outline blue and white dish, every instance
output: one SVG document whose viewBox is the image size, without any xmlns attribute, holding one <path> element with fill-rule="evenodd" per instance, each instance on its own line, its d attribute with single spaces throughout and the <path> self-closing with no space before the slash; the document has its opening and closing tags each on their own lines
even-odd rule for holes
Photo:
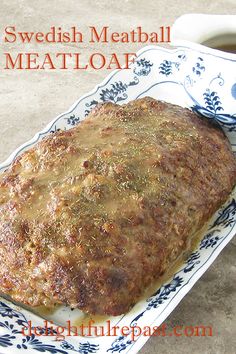
<svg viewBox="0 0 236 354">
<path fill-rule="evenodd" d="M 111 73 L 105 80 L 92 91 L 78 100 L 69 111 L 57 117 L 42 131 L 29 141 L 16 150 L 0 167 L 0 171 L 6 170 L 11 163 L 17 156 L 47 135 L 59 129 L 70 129 L 84 119 L 98 102 L 110 101 L 121 104 L 140 97 L 149 96 L 190 108 L 198 113 L 218 122 L 225 131 L 229 138 L 233 149 L 236 153 L 236 57 L 224 58 L 224 54 L 204 51 L 204 47 L 197 48 L 181 47 L 169 50 L 159 47 L 152 46 L 144 48 L 139 52 L 133 65 L 128 69 L 119 70 Z M 110 318 L 112 325 L 135 327 L 158 326 L 164 321 L 201 276 L 207 269 L 234 235 L 236 231 L 236 192 L 233 192 L 223 207 L 215 214 L 197 247 L 191 254 L 188 259 L 170 279 L 156 289 L 151 297 L 139 301 L 130 312 L 122 316 Z M 27 327 L 28 321 L 32 321 L 32 327 L 43 326 L 45 322 L 43 318 L 0 297 L 0 352 L 13 354 L 21 352 L 37 353 L 41 352 L 66 354 L 78 353 L 83 354 L 94 353 L 98 354 L 113 353 L 137 353 L 149 337 L 140 335 L 133 341 L 132 332 L 126 336 L 122 335 L 97 337 L 67 337 L 61 341 L 55 341 L 55 337 L 49 336 L 22 335 L 22 327 Z M 84 315 L 78 310 L 72 311 L 67 308 L 63 307 L 47 318 L 58 324 L 65 324 L 68 319 L 72 321 Z"/>
</svg>

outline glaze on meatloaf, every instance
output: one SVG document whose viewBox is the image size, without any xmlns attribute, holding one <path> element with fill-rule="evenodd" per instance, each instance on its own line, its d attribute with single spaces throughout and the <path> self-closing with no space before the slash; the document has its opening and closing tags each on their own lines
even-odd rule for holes
<svg viewBox="0 0 236 354">
<path fill-rule="evenodd" d="M 57 132 L 45 138 L 15 160 L 10 168 L 0 176 L 0 291 L 23 303 L 33 306 L 63 304 L 94 314 L 118 315 L 127 312 L 149 284 L 162 275 L 186 248 L 191 237 L 196 233 L 227 198 L 236 182 L 236 163 L 228 141 L 221 129 L 186 109 L 149 98 L 135 100 L 123 106 L 107 103 L 97 107 L 81 124 L 70 130 Z"/>
</svg>

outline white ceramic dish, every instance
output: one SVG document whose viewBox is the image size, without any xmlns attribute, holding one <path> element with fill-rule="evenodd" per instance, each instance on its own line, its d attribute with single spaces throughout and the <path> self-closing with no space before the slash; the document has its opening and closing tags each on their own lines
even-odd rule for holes
<svg viewBox="0 0 236 354">
<path fill-rule="evenodd" d="M 18 149 L 0 166 L 0 170 L 5 170 L 18 155 L 44 137 L 58 129 L 69 129 L 80 122 L 98 102 L 111 101 L 122 104 L 130 100 L 149 95 L 156 98 L 188 107 L 220 123 L 230 138 L 233 150 L 236 151 L 236 58 L 225 58 L 219 54 L 204 52 L 204 47 L 199 50 L 185 47 L 169 50 L 157 47 L 146 47 L 138 52 L 136 62 L 127 70 L 114 71 L 99 85 L 91 92 L 79 99 L 69 111 L 59 116 L 31 140 Z M 0 352 L 12 354 L 27 350 L 31 353 L 43 352 L 52 353 L 71 354 L 76 352 L 81 354 L 94 353 L 137 353 L 147 340 L 147 336 L 139 335 L 136 340 L 132 340 L 132 329 L 135 325 L 142 326 L 158 326 L 164 321 L 194 284 L 207 269 L 234 235 L 236 231 L 236 195 L 234 191 L 225 205 L 215 215 L 210 222 L 209 227 L 203 236 L 202 240 L 181 268 L 150 297 L 142 300 L 128 313 L 122 316 L 111 318 L 111 325 L 130 326 L 131 332 L 126 336 L 119 334 L 115 337 L 104 336 L 100 337 L 67 337 L 62 341 L 55 341 L 55 337 L 42 335 L 37 337 L 33 334 L 25 337 L 21 335 L 22 326 L 27 326 L 29 320 L 33 321 L 31 327 L 44 326 L 44 320 L 38 316 L 1 298 L 0 303 Z M 46 317 L 58 324 L 64 324 L 68 320 L 74 321 L 83 316 L 79 310 L 71 311 L 66 308 L 61 308 L 53 314 Z"/>
<path fill-rule="evenodd" d="M 213 48 L 224 45 L 236 45 L 236 15 L 219 15 L 197 14 L 186 14 L 181 16 L 177 19 L 172 27 L 171 34 L 171 43 L 174 45 L 181 45 L 186 41 L 194 43 L 203 44 Z"/>
</svg>

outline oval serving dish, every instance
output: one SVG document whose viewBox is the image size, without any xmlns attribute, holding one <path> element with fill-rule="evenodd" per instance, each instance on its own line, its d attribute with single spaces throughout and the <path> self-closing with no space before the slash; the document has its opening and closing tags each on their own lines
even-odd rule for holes
<svg viewBox="0 0 236 354">
<path fill-rule="evenodd" d="M 121 104 L 140 97 L 149 96 L 187 107 L 219 123 L 229 137 L 234 151 L 236 151 L 236 56 L 226 57 L 217 52 L 207 51 L 202 46 L 194 45 L 188 46 L 183 44 L 177 48 L 169 50 L 155 46 L 146 47 L 137 53 L 137 58 L 130 68 L 113 72 L 100 84 L 92 91 L 81 98 L 65 113 L 60 115 L 55 119 L 42 131 L 16 150 L 0 167 L 2 171 L 8 168 L 12 161 L 23 151 L 34 145 L 37 141 L 59 129 L 68 129 L 80 123 L 97 103 L 109 101 Z M 110 318 L 112 326 L 159 326 L 173 310 L 212 263 L 222 250 L 233 237 L 236 231 L 236 192 L 233 192 L 226 203 L 210 220 L 208 228 L 204 233 L 201 240 L 185 262 L 175 272 L 167 281 L 157 287 L 151 296 L 140 300 L 129 313 L 116 317 Z M 147 336 L 140 335 L 133 339 L 131 329 L 127 336 L 120 334 L 114 337 L 110 336 L 67 337 L 62 341 L 56 341 L 54 336 L 44 336 L 36 337 L 33 333 L 27 337 L 21 335 L 22 326 L 28 327 L 28 320 L 32 321 L 32 327 L 44 326 L 44 317 L 64 326 L 68 320 L 78 324 L 83 315 L 79 310 L 72 311 L 67 308 L 61 308 L 51 314 L 46 313 L 41 317 L 30 311 L 16 305 L 1 297 L 0 302 L 0 339 L 1 353 L 18 353 L 27 349 L 31 353 L 44 352 L 65 354 L 78 352 L 82 353 L 137 353 L 147 340 Z M 99 325 L 105 325 L 105 321 L 100 321 Z"/>
</svg>

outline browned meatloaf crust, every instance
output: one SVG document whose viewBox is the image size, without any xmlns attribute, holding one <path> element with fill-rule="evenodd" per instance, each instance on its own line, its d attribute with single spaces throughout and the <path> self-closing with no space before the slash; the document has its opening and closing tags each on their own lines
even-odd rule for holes
<svg viewBox="0 0 236 354">
<path fill-rule="evenodd" d="M 122 106 L 108 103 L 97 107 L 83 122 L 73 129 L 54 133 L 17 158 L 8 171 L 2 174 L 0 180 L 0 291 L 19 301 L 33 306 L 40 305 L 66 304 L 90 313 L 118 315 L 127 312 L 149 284 L 160 276 L 186 247 L 189 239 L 209 218 L 227 198 L 236 182 L 236 163 L 226 137 L 220 129 L 186 109 L 145 97 Z"/>
</svg>

